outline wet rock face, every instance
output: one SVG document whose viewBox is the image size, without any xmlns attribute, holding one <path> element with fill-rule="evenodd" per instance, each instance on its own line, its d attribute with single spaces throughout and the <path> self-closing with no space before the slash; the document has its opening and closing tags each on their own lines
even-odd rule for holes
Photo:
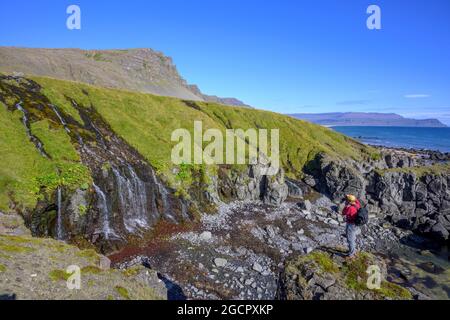
<svg viewBox="0 0 450 320">
<path fill-rule="evenodd" d="M 192 220 L 192 216 L 188 212 L 188 203 L 174 195 L 174 191 L 167 188 L 156 174 L 154 169 L 144 160 L 141 155 L 114 133 L 95 111 L 93 108 L 79 107 L 76 102 L 72 101 L 73 106 L 78 109 L 85 124 L 85 130 L 89 130 L 94 138 L 83 139 L 77 138 L 80 144 L 80 152 L 83 163 L 87 164 L 93 174 L 94 186 L 90 189 L 91 194 L 89 206 L 90 211 L 87 219 L 75 221 L 66 221 L 66 226 L 71 232 L 68 237 L 80 235 L 80 231 L 85 230 L 81 234 L 88 237 L 90 241 L 106 252 L 113 250 L 127 243 L 130 237 L 140 237 L 150 230 L 159 220 L 164 219 L 174 223 Z"/>
</svg>

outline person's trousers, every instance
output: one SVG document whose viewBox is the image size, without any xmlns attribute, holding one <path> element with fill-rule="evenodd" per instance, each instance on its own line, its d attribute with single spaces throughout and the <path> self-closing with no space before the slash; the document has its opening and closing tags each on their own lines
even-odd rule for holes
<svg viewBox="0 0 450 320">
<path fill-rule="evenodd" d="M 351 256 L 355 254 L 356 252 L 356 237 L 358 233 L 358 228 L 355 224 L 351 223 L 347 223 L 346 228 L 346 235 L 349 251 L 348 250 L 348 255 Z"/>
</svg>

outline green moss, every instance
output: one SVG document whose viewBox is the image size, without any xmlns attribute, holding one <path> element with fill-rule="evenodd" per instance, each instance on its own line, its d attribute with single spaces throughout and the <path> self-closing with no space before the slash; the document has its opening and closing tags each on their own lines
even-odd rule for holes
<svg viewBox="0 0 450 320">
<path fill-rule="evenodd" d="M 367 281 L 368 277 L 367 270 L 369 265 L 373 264 L 373 257 L 367 253 L 359 253 L 355 259 L 348 262 L 343 270 L 345 275 L 346 283 L 348 287 L 357 291 L 370 291 L 376 294 L 379 298 L 400 299 L 404 300 L 407 299 L 412 299 L 411 293 L 405 288 L 393 283 L 386 281 L 382 281 L 380 290 L 370 290 L 367 286 Z"/>
<path fill-rule="evenodd" d="M 12 258 L 10 255 L 7 255 L 2 252 L 0 252 L 0 258 L 2 258 L 8 260 Z"/>
<path fill-rule="evenodd" d="M 364 253 L 360 253 L 354 259 L 347 261 L 347 262 L 344 268 L 344 273 L 346 277 L 346 283 L 349 288 L 359 291 L 367 289 L 367 281 L 368 275 L 366 272 L 369 265 L 369 256 Z"/>
<path fill-rule="evenodd" d="M 315 251 L 311 253 L 309 258 L 316 262 L 321 269 L 323 271 L 329 273 L 335 273 L 339 271 L 339 267 L 333 261 L 330 256 L 323 252 Z"/>
<path fill-rule="evenodd" d="M 379 293 L 384 297 L 390 298 L 393 299 L 412 300 L 413 297 L 410 291 L 409 291 L 405 288 L 393 283 L 385 281 L 383 281 L 380 288 Z"/>
<path fill-rule="evenodd" d="M 379 152 L 374 152 L 370 154 L 371 161 L 372 160 L 377 161 L 381 159 L 382 157 L 381 153 Z"/>
<path fill-rule="evenodd" d="M 127 289 L 123 287 L 119 286 L 116 286 L 115 289 L 118 294 L 123 298 L 126 300 L 130 300 L 130 297 Z"/>
<path fill-rule="evenodd" d="M 88 210 L 88 208 L 84 205 L 80 204 L 78 207 L 78 211 L 81 216 L 85 216 L 87 214 Z"/>
<path fill-rule="evenodd" d="M 81 269 L 82 273 L 97 274 L 101 273 L 102 271 L 101 269 L 95 266 L 86 266 Z"/>
<path fill-rule="evenodd" d="M 326 252 L 315 251 L 307 255 L 299 257 L 297 260 L 287 265 L 287 269 L 288 273 L 295 274 L 300 274 L 299 270 L 301 269 L 303 265 L 312 263 L 319 268 L 321 273 L 335 273 L 339 272 L 339 267 L 331 258 Z"/>
<path fill-rule="evenodd" d="M 91 249 L 86 249 L 88 250 L 83 250 L 76 253 L 77 256 L 80 257 L 88 259 L 90 261 L 95 263 L 96 264 L 98 263 L 100 258 L 98 254 L 95 250 Z"/>
<path fill-rule="evenodd" d="M 49 274 L 49 278 L 53 281 L 67 281 L 70 277 L 72 274 L 65 272 L 67 271 L 61 270 L 52 270 Z"/>
<path fill-rule="evenodd" d="M 29 253 L 35 251 L 35 250 L 36 249 L 27 247 L 15 245 L 10 244 L 0 243 L 0 251 L 11 253 Z"/>
<path fill-rule="evenodd" d="M 43 240 L 44 239 L 30 237 L 30 236 L 25 237 L 19 236 L 0 235 L 0 240 L 3 241 L 7 241 L 8 243 L 21 244 L 34 244 L 38 245 L 42 244 Z"/>
<path fill-rule="evenodd" d="M 5 266 L 1 264 L 0 265 L 0 273 L 6 272 L 7 269 L 6 266 Z"/>
<path fill-rule="evenodd" d="M 132 277 L 138 275 L 141 270 L 141 268 L 139 267 L 133 267 L 122 271 L 123 274 L 128 277 Z"/>
<path fill-rule="evenodd" d="M 110 171 L 112 167 L 110 163 L 109 162 L 105 162 L 104 164 L 103 162 L 102 168 L 101 166 L 102 171 L 106 172 Z"/>
<path fill-rule="evenodd" d="M 112 295 L 108 295 L 106 299 L 107 300 L 111 301 L 114 300 L 115 300 L 113 296 Z"/>
</svg>

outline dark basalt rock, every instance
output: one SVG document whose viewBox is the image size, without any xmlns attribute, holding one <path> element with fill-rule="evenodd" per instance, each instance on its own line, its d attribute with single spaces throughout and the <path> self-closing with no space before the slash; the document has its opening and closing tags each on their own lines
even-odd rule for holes
<svg viewBox="0 0 450 320">
<path fill-rule="evenodd" d="M 449 177 L 444 174 L 437 174 L 427 173 L 417 177 L 413 170 L 409 171 L 395 169 L 420 165 L 424 165 L 423 159 L 403 152 L 396 152 L 390 149 L 391 155 L 387 155 L 380 161 L 375 161 L 364 168 L 357 162 L 337 160 L 325 155 L 319 155 L 310 165 L 310 174 L 314 176 L 317 182 L 316 189 L 320 192 L 325 194 L 335 201 L 341 201 L 345 194 L 354 194 L 365 203 L 370 203 L 372 208 L 381 208 L 381 214 L 389 218 L 396 226 L 414 231 L 444 242 L 449 240 L 450 227 L 447 218 L 450 208 L 450 190 Z M 384 172 L 383 169 L 394 169 Z M 432 156 L 425 156 L 428 160 Z M 366 170 L 371 166 L 373 170 Z"/>
</svg>

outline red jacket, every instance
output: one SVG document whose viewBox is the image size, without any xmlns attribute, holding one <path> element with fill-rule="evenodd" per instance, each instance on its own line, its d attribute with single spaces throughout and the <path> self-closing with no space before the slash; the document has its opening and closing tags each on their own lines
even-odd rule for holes
<svg viewBox="0 0 450 320">
<path fill-rule="evenodd" d="M 357 215 L 358 210 L 362 207 L 361 206 L 359 200 L 355 200 L 357 201 L 353 204 L 346 205 L 344 209 L 343 210 L 342 214 L 346 217 L 346 221 L 349 223 L 354 223 Z"/>
</svg>

